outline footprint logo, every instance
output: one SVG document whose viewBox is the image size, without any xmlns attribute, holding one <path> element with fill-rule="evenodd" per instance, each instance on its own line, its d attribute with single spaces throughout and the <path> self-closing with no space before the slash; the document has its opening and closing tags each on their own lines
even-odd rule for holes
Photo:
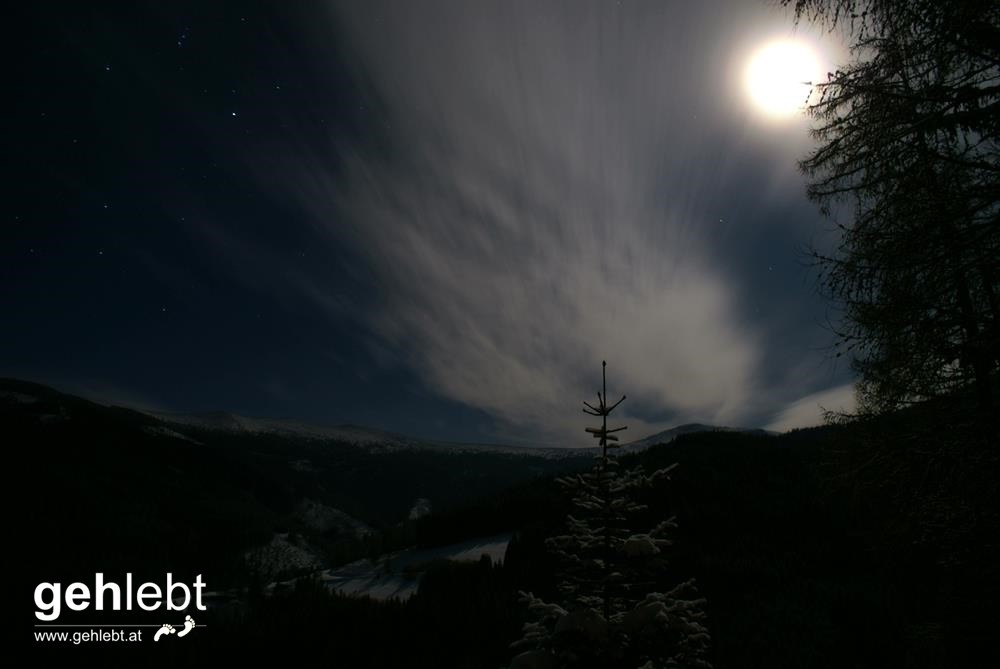
<svg viewBox="0 0 1000 669">
<path fill-rule="evenodd" d="M 196 625 L 194 620 L 189 614 L 185 618 L 183 625 L 183 630 L 177 633 L 177 637 L 183 637 L 189 633 Z"/>
<path fill-rule="evenodd" d="M 165 635 L 174 634 L 176 631 L 174 627 L 168 624 L 164 624 L 156 633 L 154 637 L 154 641 L 159 641 L 161 636 Z M 186 631 L 181 634 L 185 634 L 188 632 Z"/>
</svg>

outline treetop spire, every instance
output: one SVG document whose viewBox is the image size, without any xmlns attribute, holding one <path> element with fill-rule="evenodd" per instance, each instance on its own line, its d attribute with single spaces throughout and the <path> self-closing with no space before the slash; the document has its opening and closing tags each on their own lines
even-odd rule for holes
<svg viewBox="0 0 1000 669">
<path fill-rule="evenodd" d="M 599 403 L 596 407 L 583 400 L 585 407 L 583 411 L 588 414 L 602 417 L 602 426 L 598 428 L 588 427 L 584 429 L 595 438 L 599 438 L 602 451 L 602 459 L 607 457 L 608 441 L 617 442 L 619 438 L 612 433 L 627 429 L 627 425 L 609 430 L 607 424 L 607 416 L 627 397 L 624 395 L 610 407 L 607 403 L 606 374 L 606 361 L 602 360 L 602 390 L 597 393 Z M 612 444 L 612 447 L 617 447 L 617 444 Z"/>
</svg>

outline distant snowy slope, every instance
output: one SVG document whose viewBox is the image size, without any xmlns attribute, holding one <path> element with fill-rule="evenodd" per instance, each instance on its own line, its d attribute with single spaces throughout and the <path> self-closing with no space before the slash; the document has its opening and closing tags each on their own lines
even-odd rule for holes
<svg viewBox="0 0 1000 669">
<path fill-rule="evenodd" d="M 254 418 L 223 411 L 192 414 L 180 414 L 150 411 L 145 413 L 174 428 L 185 427 L 203 430 L 253 435 L 274 435 L 288 438 L 340 442 L 380 452 L 408 450 L 414 450 L 456 453 L 489 453 L 557 459 L 586 455 L 590 449 L 572 449 L 448 442 L 412 438 L 376 429 L 353 425 L 321 426 L 283 418 Z"/>
<path fill-rule="evenodd" d="M 162 412 L 145 412 L 149 415 L 169 424 L 191 427 L 197 429 L 247 434 L 270 434 L 289 437 L 319 440 L 332 440 L 359 445 L 377 445 L 385 447 L 403 448 L 415 446 L 419 443 L 408 438 L 375 429 L 352 425 L 330 426 L 320 426 L 284 418 L 254 418 L 228 412 L 218 411 L 193 414 L 178 414 Z"/>
<path fill-rule="evenodd" d="M 447 442 L 412 438 L 372 428 L 353 425 L 321 426 L 283 418 L 253 418 L 227 412 L 216 412 L 193 414 L 175 414 L 159 412 L 145 412 L 166 424 L 203 430 L 220 431 L 243 434 L 269 434 L 290 438 L 347 443 L 375 452 L 409 451 L 414 450 L 454 453 L 488 453 L 536 457 L 554 460 L 591 457 L 599 451 L 597 447 L 560 448 Z M 621 445 L 616 451 L 621 454 L 641 452 L 654 445 L 668 443 L 685 434 L 716 431 L 768 434 L 774 434 L 760 429 L 724 427 L 693 423 L 679 426 Z"/>
</svg>

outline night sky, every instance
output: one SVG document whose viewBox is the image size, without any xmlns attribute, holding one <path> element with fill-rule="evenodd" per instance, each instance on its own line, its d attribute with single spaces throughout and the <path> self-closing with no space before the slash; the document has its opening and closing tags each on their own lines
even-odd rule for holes
<svg viewBox="0 0 1000 669">
<path fill-rule="evenodd" d="M 103 401 L 170 411 L 224 410 L 331 424 L 351 422 L 428 438 L 587 445 L 581 403 L 599 388 L 601 359 L 607 359 L 610 393 L 630 395 L 620 409 L 633 437 L 689 421 L 778 429 L 819 422 L 819 404 L 837 409 L 850 399 L 850 369 L 830 359 L 829 310 L 802 250 L 809 244 L 830 248 L 833 224 L 809 204 L 796 163 L 811 147 L 804 116 L 776 122 L 753 109 L 739 80 L 750 52 L 769 39 L 797 34 L 815 44 L 828 68 L 841 56 L 831 37 L 794 25 L 789 14 L 766 2 L 304 2 L 23 3 L 6 22 L 20 53 L 7 108 L 5 224 L 0 242 L 0 375 L 38 381 Z"/>
</svg>

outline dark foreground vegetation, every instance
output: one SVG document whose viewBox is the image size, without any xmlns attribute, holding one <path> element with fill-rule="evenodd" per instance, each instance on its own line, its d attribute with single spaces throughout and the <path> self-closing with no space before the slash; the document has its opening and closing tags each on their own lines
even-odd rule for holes
<svg viewBox="0 0 1000 669">
<path fill-rule="evenodd" d="M 622 460 L 655 469 L 679 461 L 671 482 L 660 485 L 648 500 L 651 519 L 676 515 L 679 523 L 666 578 L 674 581 L 695 577 L 706 598 L 714 667 L 989 667 L 1000 595 L 997 443 L 961 408 L 969 403 L 952 399 L 863 423 L 803 430 L 776 438 L 722 432 L 695 434 Z M 314 492 L 310 480 L 268 479 L 250 461 L 230 458 L 223 446 L 204 446 L 186 453 L 149 451 L 150 444 L 115 439 L 133 429 L 134 413 L 85 404 L 73 405 L 73 430 L 29 416 L 8 402 L 2 422 L 13 466 L 8 468 L 8 489 L 33 491 L 10 508 L 18 522 L 8 550 L 16 556 L 17 618 L 33 622 L 31 591 L 37 582 L 128 571 L 160 581 L 167 570 L 188 579 L 202 572 L 212 587 L 231 586 L 242 595 L 198 617 L 208 627 L 177 643 L 128 647 L 48 645 L 34 651 L 70 662 L 93 657 L 128 666 L 261 659 L 276 653 L 305 666 L 370 667 L 501 667 L 507 662 L 525 616 L 516 593 L 520 589 L 551 596 L 555 584 L 554 566 L 542 542 L 557 531 L 569 507 L 549 474 L 495 493 L 474 495 L 415 522 L 382 525 L 385 547 L 406 542 L 439 545 L 505 528 L 516 533 L 503 565 L 442 563 L 428 569 L 417 595 L 405 603 L 334 597 L 306 577 L 282 595 L 267 596 L 241 559 L 242 551 L 287 524 L 287 499 Z M 102 438 L 88 442 L 88 421 L 98 421 Z"/>
</svg>

